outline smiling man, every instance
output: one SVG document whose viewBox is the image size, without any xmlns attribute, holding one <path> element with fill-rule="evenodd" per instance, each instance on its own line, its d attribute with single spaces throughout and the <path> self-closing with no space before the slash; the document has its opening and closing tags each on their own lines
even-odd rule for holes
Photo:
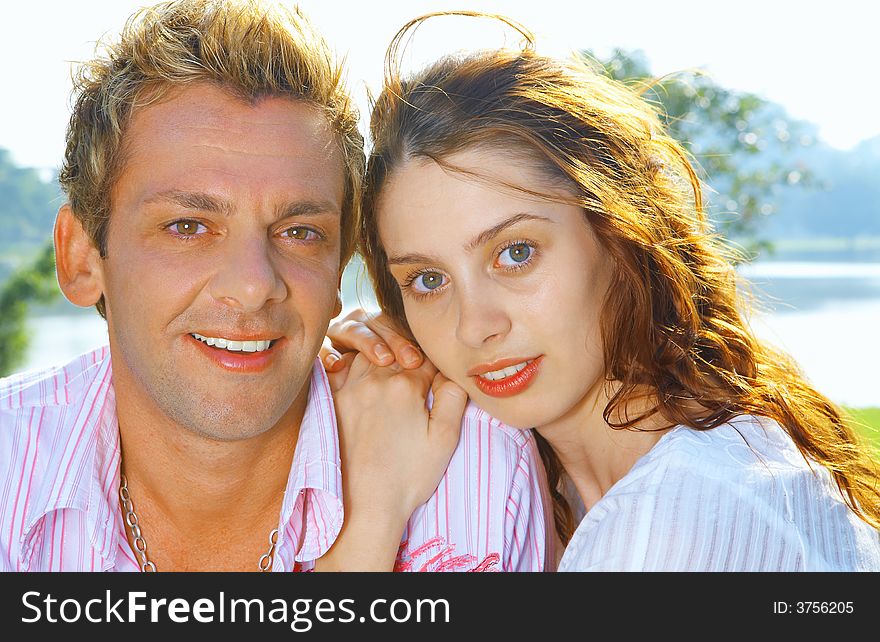
<svg viewBox="0 0 880 642">
<path fill-rule="evenodd" d="M 337 421 L 327 376 L 316 357 L 331 318 L 340 313 L 339 278 L 353 251 L 364 159 L 356 114 L 326 45 L 299 13 L 245 3 L 180 0 L 143 10 L 102 57 L 81 67 L 61 181 L 70 201 L 59 210 L 55 230 L 58 281 L 68 299 L 80 306 L 96 306 L 108 323 L 109 345 L 58 368 L 16 375 L 0 381 L 0 570 L 311 570 L 337 539 L 344 518 Z M 540 468 L 531 439 L 512 436 L 485 456 L 506 462 L 481 506 L 495 506 L 491 518 L 470 508 L 482 490 L 467 483 L 471 454 L 461 445 L 446 474 L 442 501 L 461 503 L 461 516 L 441 522 L 439 489 L 420 513 L 437 516 L 407 523 L 398 568 L 431 568 L 424 560 L 456 560 L 450 568 L 488 567 L 533 570 L 543 568 L 545 535 Z M 488 419 L 472 419 L 468 434 L 477 436 L 498 428 Z"/>
</svg>

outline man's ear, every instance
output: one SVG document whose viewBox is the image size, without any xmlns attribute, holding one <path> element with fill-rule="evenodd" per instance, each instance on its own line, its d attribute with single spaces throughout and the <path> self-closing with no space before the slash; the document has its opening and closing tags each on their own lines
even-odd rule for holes
<svg viewBox="0 0 880 642">
<path fill-rule="evenodd" d="M 94 245 L 80 222 L 75 216 L 69 202 L 59 209 L 54 228 L 54 240 L 56 260 L 56 269 L 59 285 L 66 298 L 74 304 L 83 307 L 89 307 L 95 305 L 103 294 L 104 288 L 102 262 L 99 251 Z"/>
</svg>

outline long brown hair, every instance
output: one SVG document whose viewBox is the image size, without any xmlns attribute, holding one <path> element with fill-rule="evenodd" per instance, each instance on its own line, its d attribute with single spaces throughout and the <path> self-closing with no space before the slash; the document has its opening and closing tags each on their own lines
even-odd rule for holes
<svg viewBox="0 0 880 642">
<path fill-rule="evenodd" d="M 365 180 L 360 247 L 382 309 L 408 332 L 400 290 L 390 274 L 378 232 L 377 209 L 383 186 L 399 165 L 411 159 L 430 159 L 456 172 L 446 159 L 462 150 L 488 146 L 524 153 L 551 179 L 565 183 L 615 266 L 601 318 L 607 381 L 615 382 L 614 393 L 604 411 L 605 422 L 617 429 L 636 429 L 645 418 L 658 414 L 668 423 L 708 431 L 743 413 L 772 418 L 787 431 L 805 458 L 827 467 L 852 511 L 874 527 L 880 527 L 880 478 L 876 459 L 836 406 L 807 382 L 792 358 L 756 338 L 743 315 L 749 309 L 737 285 L 732 251 L 710 232 L 705 217 L 699 180 L 685 149 L 667 134 L 656 109 L 631 89 L 594 71 L 580 60 L 562 61 L 536 54 L 528 31 L 505 19 L 527 39 L 523 50 L 494 50 L 441 59 L 410 78 L 401 79 L 394 65 L 403 37 L 434 13 L 409 22 L 396 36 L 388 51 L 385 86 L 374 104 L 370 128 L 373 142 Z M 552 487 L 556 528 L 565 543 L 575 528 L 572 512 L 563 494 L 563 473 L 558 457 L 539 435 L 538 445 Z M 629 416 L 627 403 L 645 392 L 650 391 L 648 411 Z"/>
</svg>

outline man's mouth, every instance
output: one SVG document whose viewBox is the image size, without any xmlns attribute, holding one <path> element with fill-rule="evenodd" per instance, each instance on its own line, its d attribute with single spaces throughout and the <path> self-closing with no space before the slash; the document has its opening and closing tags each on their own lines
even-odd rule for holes
<svg viewBox="0 0 880 642">
<path fill-rule="evenodd" d="M 219 337 L 210 337 L 195 333 L 191 333 L 192 337 L 210 346 L 221 349 L 233 352 L 262 352 L 267 350 L 274 344 L 275 340 L 236 340 Z"/>
</svg>

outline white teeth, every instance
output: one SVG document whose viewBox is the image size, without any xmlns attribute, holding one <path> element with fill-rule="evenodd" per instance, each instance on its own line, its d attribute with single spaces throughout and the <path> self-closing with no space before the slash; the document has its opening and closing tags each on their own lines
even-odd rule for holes
<svg viewBox="0 0 880 642">
<path fill-rule="evenodd" d="M 270 340 L 264 340 L 242 341 L 229 340 L 224 338 L 206 337 L 196 333 L 191 333 L 193 337 L 207 344 L 207 345 L 232 351 L 259 352 L 267 350 L 273 342 Z"/>
<path fill-rule="evenodd" d="M 534 361 L 532 359 L 524 362 L 498 370 L 484 373 L 478 376 L 491 381 L 497 381 L 514 375 L 523 370 L 528 365 Z"/>
</svg>

